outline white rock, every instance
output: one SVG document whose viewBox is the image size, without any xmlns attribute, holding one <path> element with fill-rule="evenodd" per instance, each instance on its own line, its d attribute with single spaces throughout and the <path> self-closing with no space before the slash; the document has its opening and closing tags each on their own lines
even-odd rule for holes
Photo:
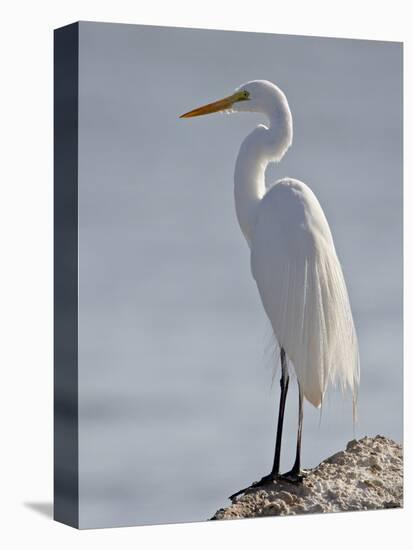
<svg viewBox="0 0 413 550">
<path fill-rule="evenodd" d="M 229 519 L 298 514 L 391 508 L 403 507 L 403 467 L 402 446 L 389 439 L 379 435 L 374 438 L 365 437 L 348 443 L 345 451 L 338 452 L 313 469 L 309 471 L 303 482 L 296 484 L 282 480 L 257 488 L 251 487 L 234 499 L 231 505 L 216 512 L 212 519 Z"/>
</svg>

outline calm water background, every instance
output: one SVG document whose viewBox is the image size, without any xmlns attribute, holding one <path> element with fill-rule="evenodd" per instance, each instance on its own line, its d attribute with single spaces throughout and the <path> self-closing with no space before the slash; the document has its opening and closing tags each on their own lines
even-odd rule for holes
<svg viewBox="0 0 413 550">
<path fill-rule="evenodd" d="M 261 119 L 255 115 L 214 116 L 181 121 L 178 114 L 227 94 L 241 83 L 257 77 L 272 80 L 286 92 L 294 118 L 294 144 L 280 165 L 271 165 L 267 173 L 269 182 L 286 175 L 304 180 L 315 191 L 328 217 L 347 281 L 360 342 L 362 375 L 356 436 L 383 434 L 402 441 L 402 146 L 401 45 L 390 43 L 84 23 L 80 24 L 79 267 L 80 525 L 90 527 L 201 520 L 211 517 L 231 493 L 269 472 L 272 464 L 278 396 L 278 376 L 273 380 L 271 335 L 249 268 L 249 251 L 237 225 L 233 202 L 233 167 L 241 140 Z M 353 434 L 350 398 L 332 393 L 321 413 L 305 404 L 303 462 L 307 468 L 344 447 Z M 282 466 L 289 469 L 294 457 L 297 399 L 295 388 L 290 394 L 287 410 Z"/>
</svg>

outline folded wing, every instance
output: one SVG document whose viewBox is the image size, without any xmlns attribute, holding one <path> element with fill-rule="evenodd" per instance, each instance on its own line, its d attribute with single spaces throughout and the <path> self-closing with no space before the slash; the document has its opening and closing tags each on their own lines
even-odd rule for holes
<svg viewBox="0 0 413 550">
<path fill-rule="evenodd" d="M 312 191 L 304 183 L 289 179 L 277 182 L 266 194 L 260 204 L 251 246 L 251 265 L 264 308 L 270 320 L 279 345 L 283 347 L 294 369 L 306 399 L 316 407 L 321 405 L 326 390 L 330 383 L 351 391 L 355 397 L 359 381 L 359 357 L 357 340 L 346 286 L 327 221 L 320 205 Z"/>
</svg>

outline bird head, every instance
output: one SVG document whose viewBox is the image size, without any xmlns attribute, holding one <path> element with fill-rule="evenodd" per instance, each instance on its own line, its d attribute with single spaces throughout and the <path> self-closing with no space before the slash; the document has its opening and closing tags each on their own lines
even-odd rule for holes
<svg viewBox="0 0 413 550">
<path fill-rule="evenodd" d="M 289 111 L 287 100 L 283 92 L 277 86 L 270 82 L 265 80 L 252 80 L 240 86 L 231 94 L 223 98 L 192 110 L 180 116 L 180 118 L 190 118 L 220 112 L 230 113 L 237 112 L 257 112 L 266 115 L 273 114 L 279 108 L 285 109 Z"/>
</svg>

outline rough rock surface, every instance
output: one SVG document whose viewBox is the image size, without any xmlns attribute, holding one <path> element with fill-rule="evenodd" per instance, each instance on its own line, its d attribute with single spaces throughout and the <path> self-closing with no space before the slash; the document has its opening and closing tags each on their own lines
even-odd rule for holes
<svg viewBox="0 0 413 550">
<path fill-rule="evenodd" d="M 396 508 L 403 506 L 403 469 L 402 446 L 389 439 L 379 435 L 373 438 L 365 437 L 348 443 L 345 451 L 338 452 L 307 473 L 303 482 L 295 484 L 287 481 L 279 480 L 258 488 L 250 487 L 242 494 L 235 498 L 229 507 L 218 510 L 212 519 L 228 519 L 343 511 Z"/>
</svg>

